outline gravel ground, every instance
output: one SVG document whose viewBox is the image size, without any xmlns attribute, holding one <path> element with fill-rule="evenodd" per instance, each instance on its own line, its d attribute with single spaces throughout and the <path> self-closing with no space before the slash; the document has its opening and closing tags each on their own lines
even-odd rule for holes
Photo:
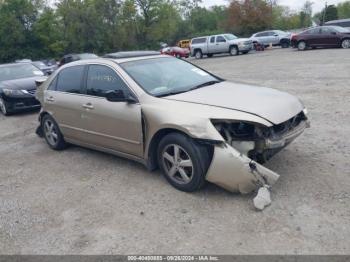
<svg viewBox="0 0 350 262">
<path fill-rule="evenodd" d="M 309 109 L 312 126 L 298 139 L 269 162 L 267 166 L 282 175 L 272 190 L 273 204 L 262 212 L 255 211 L 252 202 L 253 195 L 244 196 L 227 192 L 213 185 L 209 185 L 199 192 L 188 194 L 173 189 L 158 172 L 149 172 L 141 165 L 113 156 L 73 146 L 62 152 L 54 152 L 34 134 L 37 123 L 37 113 L 21 114 L 5 118 L 0 114 L 0 254 L 148 254 L 152 253 L 215 254 L 350 254 L 350 138 L 350 105 L 350 51 L 338 49 L 301 52 L 290 50 L 275 49 L 269 51 L 235 57 L 223 56 L 193 62 L 229 80 L 271 87 L 291 93 L 301 98 Z"/>
</svg>

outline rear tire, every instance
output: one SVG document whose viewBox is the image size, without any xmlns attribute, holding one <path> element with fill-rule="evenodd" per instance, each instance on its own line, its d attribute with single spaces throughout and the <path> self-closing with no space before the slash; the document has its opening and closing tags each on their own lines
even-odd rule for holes
<svg viewBox="0 0 350 262">
<path fill-rule="evenodd" d="M 200 50 L 196 50 L 195 53 L 195 58 L 198 59 L 202 59 L 203 57 L 202 51 Z"/>
<path fill-rule="evenodd" d="M 7 101 L 4 101 L 0 96 L 0 111 L 1 111 L 3 115 L 8 116 L 9 114 L 8 106 L 6 102 Z"/>
<path fill-rule="evenodd" d="M 66 149 L 67 145 L 59 128 L 56 122 L 51 116 L 47 114 L 43 118 L 41 123 L 44 136 L 45 139 L 47 143 L 52 149 L 57 150 L 61 150 Z"/>
<path fill-rule="evenodd" d="M 239 53 L 238 47 L 236 46 L 231 46 L 229 50 L 230 55 L 233 56 L 237 56 Z"/>
<path fill-rule="evenodd" d="M 290 43 L 288 41 L 284 40 L 285 41 L 281 41 L 281 48 L 289 48 L 290 47 Z"/>
<path fill-rule="evenodd" d="M 210 161 L 209 152 L 206 147 L 197 143 L 192 139 L 184 135 L 177 133 L 170 133 L 163 138 L 159 143 L 157 155 L 158 155 L 158 162 L 159 166 L 162 171 L 165 178 L 172 186 L 181 191 L 188 192 L 192 192 L 201 188 L 205 183 L 205 177 Z"/>
<path fill-rule="evenodd" d="M 350 39 L 344 39 L 342 42 L 342 48 L 346 49 L 350 48 Z"/>
<path fill-rule="evenodd" d="M 305 51 L 307 47 L 307 46 L 305 41 L 300 41 L 299 43 L 298 41 L 297 47 L 299 51 Z"/>
</svg>

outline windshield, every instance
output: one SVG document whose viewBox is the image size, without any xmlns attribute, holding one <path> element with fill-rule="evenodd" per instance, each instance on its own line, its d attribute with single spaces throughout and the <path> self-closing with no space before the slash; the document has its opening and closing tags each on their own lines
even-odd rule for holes
<svg viewBox="0 0 350 262">
<path fill-rule="evenodd" d="M 17 79 L 33 77 L 38 76 L 43 76 L 44 74 L 36 67 L 31 64 L 16 64 L 18 65 L 14 65 L 2 66 L 0 68 L 0 81 L 14 80 Z"/>
<path fill-rule="evenodd" d="M 169 58 L 160 57 L 162 58 L 157 58 L 133 61 L 121 63 L 120 65 L 143 89 L 148 93 L 154 96 L 160 97 L 189 91 L 196 88 L 202 87 L 203 84 L 210 83 L 219 82 L 219 79 L 198 68 L 191 64 L 181 60 L 169 57 Z"/>
<path fill-rule="evenodd" d="M 224 35 L 227 40 L 233 40 L 239 38 L 235 36 L 236 35 L 230 34 L 226 34 Z"/>
<path fill-rule="evenodd" d="M 350 30 L 349 29 L 338 26 L 334 26 L 331 28 L 333 28 L 337 31 L 341 33 L 350 33 Z"/>
</svg>

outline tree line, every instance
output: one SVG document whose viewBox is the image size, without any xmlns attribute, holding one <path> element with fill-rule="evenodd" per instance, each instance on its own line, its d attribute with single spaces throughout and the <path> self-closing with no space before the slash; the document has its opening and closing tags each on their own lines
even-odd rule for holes
<svg viewBox="0 0 350 262">
<path fill-rule="evenodd" d="M 301 10 L 294 11 L 285 6 L 279 5 L 277 0 L 231 0 L 228 6 L 215 6 L 208 8 L 203 7 L 200 0 L 57 0 L 53 3 L 49 0 L 0 0 L 0 62 L 8 62 L 22 58 L 40 59 L 45 58 L 57 58 L 67 53 L 92 52 L 99 54 L 124 50 L 149 49 L 159 49 L 161 41 L 173 46 L 178 40 L 190 38 L 201 35 L 229 32 L 242 36 L 248 36 L 257 31 L 268 29 L 278 29 L 285 30 L 308 27 L 312 25 L 312 2 L 307 0 Z M 350 18 L 350 0 L 336 6 L 329 7 L 321 12 L 326 12 L 326 19 L 334 19 L 334 7 L 337 11 L 336 18 Z M 323 14 L 316 14 L 315 18 L 323 17 Z"/>
</svg>

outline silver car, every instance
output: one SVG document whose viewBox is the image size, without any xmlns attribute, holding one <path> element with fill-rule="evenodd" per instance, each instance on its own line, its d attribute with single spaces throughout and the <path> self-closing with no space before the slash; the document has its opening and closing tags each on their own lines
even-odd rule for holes
<svg viewBox="0 0 350 262">
<path fill-rule="evenodd" d="M 202 37 L 195 38 L 191 40 L 190 50 L 191 52 L 191 56 L 193 56 L 197 59 L 201 59 L 205 55 L 211 57 L 215 54 L 227 53 L 233 56 L 237 55 L 241 53 L 246 54 L 253 50 L 253 42 L 249 39 L 243 38 L 239 38 L 232 34 L 221 34 L 219 35 L 214 35 Z"/>
<path fill-rule="evenodd" d="M 118 59 L 98 59 L 73 62 L 61 67 L 42 84 L 37 91 L 37 97 L 42 105 L 37 133 L 44 137 L 51 149 L 62 150 L 70 143 L 106 152 L 138 161 L 142 163 L 151 170 L 160 168 L 171 185 L 180 190 L 189 192 L 197 190 L 209 181 L 231 191 L 247 193 L 260 187 L 269 186 L 275 183 L 279 175 L 261 165 L 299 136 L 308 125 L 307 111 L 298 98 L 283 92 L 267 88 L 232 83 L 210 73 L 188 62 L 164 55 L 138 55 L 134 57 L 129 55 L 124 58 L 120 55 Z"/>
<path fill-rule="evenodd" d="M 269 30 L 271 31 L 266 31 L 260 32 L 253 34 L 250 38 L 253 42 L 257 42 L 266 46 L 272 45 L 273 46 L 281 46 L 282 48 L 286 48 L 290 47 L 291 41 L 290 43 L 291 34 L 280 30 Z"/>
</svg>

